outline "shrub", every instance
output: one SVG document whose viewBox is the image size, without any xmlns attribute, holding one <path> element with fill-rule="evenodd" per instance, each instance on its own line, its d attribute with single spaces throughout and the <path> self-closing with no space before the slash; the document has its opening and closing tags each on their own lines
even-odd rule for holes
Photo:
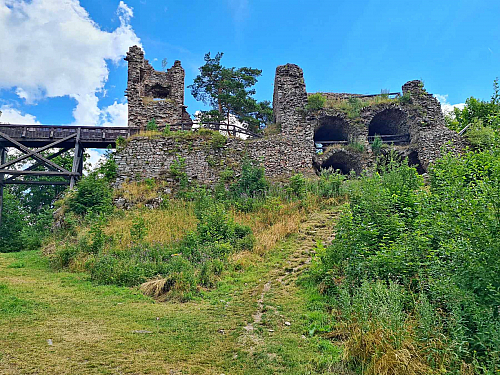
<svg viewBox="0 0 500 375">
<path fill-rule="evenodd" d="M 96 173 L 92 173 L 85 177 L 77 184 L 76 191 L 70 195 L 67 201 L 69 211 L 81 215 L 85 215 L 90 212 L 99 213 L 111 212 L 112 208 L 112 192 L 106 180 L 99 178 Z"/>
<path fill-rule="evenodd" d="M 97 174 L 101 177 L 108 182 L 116 180 L 118 167 L 114 158 L 114 154 L 108 149 L 104 155 L 104 161 L 100 162 L 97 168 Z"/>
<path fill-rule="evenodd" d="M 5 189 L 4 194 L 2 221 L 0 225 L 0 252 L 13 252 L 22 250 L 23 246 L 22 236 L 21 233 L 25 225 L 27 225 L 24 220 L 24 213 L 19 208 L 21 205 L 17 199 Z"/>
<path fill-rule="evenodd" d="M 403 104 L 407 104 L 411 103 L 411 96 L 409 92 L 407 92 L 398 98 L 399 102 Z"/>
<path fill-rule="evenodd" d="M 299 198 L 303 198 L 305 195 L 307 190 L 306 189 L 306 181 L 305 177 L 301 174 L 295 174 L 290 178 L 289 187 L 291 193 L 295 196 Z"/>
<path fill-rule="evenodd" d="M 269 184 L 265 178 L 264 169 L 255 162 L 248 160 L 244 160 L 242 167 L 242 171 L 240 177 L 235 183 L 231 185 L 232 194 L 238 197 L 242 196 L 242 195 L 253 198 L 265 195 L 269 188 Z"/>
<path fill-rule="evenodd" d="M 364 152 L 365 148 L 364 144 L 360 143 L 357 139 L 352 139 L 347 146 L 350 149 L 355 152 L 362 153 Z"/>
<path fill-rule="evenodd" d="M 308 101 L 306 105 L 306 110 L 311 111 L 315 111 L 324 108 L 326 102 L 326 98 L 320 93 L 314 93 L 316 94 L 309 95 L 307 101 Z"/>
<path fill-rule="evenodd" d="M 332 169 L 327 169 L 321 171 L 319 179 L 313 182 L 308 185 L 307 189 L 313 193 L 321 197 L 328 198 L 334 198 L 339 196 L 342 184 L 346 177 L 340 173 L 338 173 Z"/>
<path fill-rule="evenodd" d="M 374 138 L 373 142 L 371 146 L 372 151 L 375 155 L 379 155 L 381 151 L 383 144 L 381 137 L 380 137 L 377 133 Z"/>
<path fill-rule="evenodd" d="M 496 133 L 493 128 L 488 126 L 484 126 L 480 120 L 476 120 L 473 124 L 465 133 L 467 139 L 475 149 L 487 149 L 492 148 L 495 144 L 496 137 Z"/>
<path fill-rule="evenodd" d="M 474 366 L 478 372 L 491 372 L 499 364 L 500 319 L 496 311 L 500 301 L 500 267 L 496 260 L 500 255 L 498 232 L 500 225 L 500 159 L 497 151 L 487 151 L 479 153 L 468 153 L 461 157 L 446 155 L 436 162 L 430 172 L 430 191 L 421 190 L 422 180 L 415 170 L 406 164 L 389 163 L 380 174 L 376 172 L 372 177 L 362 176 L 358 186 L 349 191 L 349 207 L 343 213 L 338 224 L 334 242 L 321 255 L 320 287 L 324 294 L 331 296 L 331 304 L 341 311 L 351 333 L 369 329 L 356 341 L 360 346 L 370 344 L 366 341 L 375 331 L 379 338 L 397 337 L 397 329 L 386 330 L 392 323 L 386 321 L 370 326 L 393 307 L 396 315 L 403 313 L 404 336 L 400 337 L 399 342 L 378 341 L 365 357 L 345 354 L 366 369 L 378 362 L 379 354 L 404 348 L 426 360 L 422 365 L 458 372 L 462 366 Z M 398 303 L 388 300 L 384 311 L 374 301 L 386 302 L 382 294 L 373 299 L 366 294 L 373 288 L 378 289 L 379 279 L 388 285 L 396 284 L 402 299 Z M 366 296 L 360 299 L 362 306 L 355 303 L 360 292 Z"/>
<path fill-rule="evenodd" d="M 226 137 L 218 132 L 215 132 L 212 136 L 210 143 L 212 149 L 217 149 L 222 148 L 226 145 L 227 139 Z"/>
<path fill-rule="evenodd" d="M 157 124 L 155 119 L 153 118 L 147 123 L 146 128 L 147 131 L 157 131 L 158 129 L 158 124 Z"/>
</svg>

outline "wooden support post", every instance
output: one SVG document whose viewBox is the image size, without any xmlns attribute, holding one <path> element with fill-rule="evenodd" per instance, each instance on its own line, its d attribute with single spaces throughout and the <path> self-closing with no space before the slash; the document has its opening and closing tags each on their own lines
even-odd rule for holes
<svg viewBox="0 0 500 375">
<path fill-rule="evenodd" d="M 2 223 L 3 199 L 4 197 L 4 174 L 0 172 L 0 227 Z M 5 163 L 6 153 L 5 148 L 1 146 L 0 151 L 0 165 Z"/>
<path fill-rule="evenodd" d="M 75 143 L 74 156 L 73 160 L 72 173 L 77 173 L 80 167 L 80 152 L 81 146 L 80 142 L 81 132 L 81 128 L 78 128 Z M 75 186 L 76 179 L 75 175 L 72 175 L 70 179 L 70 187 L 71 189 Z"/>
</svg>

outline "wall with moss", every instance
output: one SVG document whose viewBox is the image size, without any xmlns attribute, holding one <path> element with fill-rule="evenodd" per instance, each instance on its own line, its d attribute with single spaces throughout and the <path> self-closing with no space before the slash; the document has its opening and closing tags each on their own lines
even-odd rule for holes
<svg viewBox="0 0 500 375">
<path fill-rule="evenodd" d="M 244 140 L 237 138 L 226 138 L 219 135 L 186 132 L 167 135 L 139 136 L 127 141 L 126 145 L 117 150 L 115 157 L 118 170 L 117 186 L 126 181 L 143 180 L 149 178 L 172 179 L 172 165 L 176 168 L 179 164 L 183 164 L 183 169 L 190 180 L 212 185 L 218 181 L 222 172 L 228 169 L 233 170 L 235 175 L 239 174 L 243 160 L 247 158 L 261 162 L 268 177 L 276 177 L 284 175 L 290 175 L 297 172 L 311 172 L 313 151 L 312 146 L 306 147 L 303 142 L 278 135 L 260 139 Z"/>
</svg>

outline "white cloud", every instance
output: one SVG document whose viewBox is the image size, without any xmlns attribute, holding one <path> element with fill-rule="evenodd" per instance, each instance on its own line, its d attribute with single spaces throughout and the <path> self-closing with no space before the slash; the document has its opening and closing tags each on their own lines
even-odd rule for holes
<svg viewBox="0 0 500 375">
<path fill-rule="evenodd" d="M 85 161 L 88 166 L 89 166 L 90 170 L 92 170 L 98 165 L 100 161 L 104 161 L 105 159 L 103 150 L 91 149 L 87 149 L 86 151 L 89 155 L 89 156 Z"/>
<path fill-rule="evenodd" d="M 116 100 L 113 104 L 107 107 L 100 111 L 100 119 L 99 124 L 102 126 L 109 126 L 124 127 L 128 126 L 128 103 L 117 103 Z"/>
<path fill-rule="evenodd" d="M 2 112 L 0 116 L 0 123 L 19 124 L 25 124 L 29 125 L 36 124 L 41 124 L 37 121 L 35 116 L 28 114 L 23 114 L 19 111 L 7 105 L 0 106 L 0 112 Z"/>
<path fill-rule="evenodd" d="M 31 104 L 45 97 L 68 96 L 77 100 L 77 105 L 73 112 L 76 124 L 92 125 L 98 123 L 101 115 L 96 94 L 103 91 L 109 73 L 107 64 L 108 60 L 118 64 L 130 46 L 141 43 L 129 23 L 134 12 L 121 0 L 116 11 L 121 25 L 111 32 L 101 30 L 77 0 L 36 0 L 28 1 L 0 0 L 0 88 L 15 88 L 17 95 Z"/>
<path fill-rule="evenodd" d="M 444 115 L 452 115 L 453 117 L 454 109 L 455 108 L 462 109 L 465 107 L 465 103 L 452 104 L 448 103 L 448 94 L 445 95 L 435 94 L 434 95 L 441 105 L 442 111 Z"/>
</svg>

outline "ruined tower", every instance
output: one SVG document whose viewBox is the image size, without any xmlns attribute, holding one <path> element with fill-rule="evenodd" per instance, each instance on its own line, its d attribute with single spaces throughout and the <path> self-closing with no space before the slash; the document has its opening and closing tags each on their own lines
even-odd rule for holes
<svg viewBox="0 0 500 375">
<path fill-rule="evenodd" d="M 185 109 L 184 102 L 184 81 L 185 73 L 180 61 L 176 60 L 173 66 L 165 72 L 156 71 L 144 57 L 144 53 L 140 47 L 136 46 L 131 46 L 125 59 L 128 63 L 128 81 L 126 95 L 128 98 L 128 126 L 135 127 L 145 128 L 147 123 L 153 119 L 161 127 L 168 125 L 180 125 L 182 121 L 186 127 L 190 127 L 192 123 Z"/>
</svg>

